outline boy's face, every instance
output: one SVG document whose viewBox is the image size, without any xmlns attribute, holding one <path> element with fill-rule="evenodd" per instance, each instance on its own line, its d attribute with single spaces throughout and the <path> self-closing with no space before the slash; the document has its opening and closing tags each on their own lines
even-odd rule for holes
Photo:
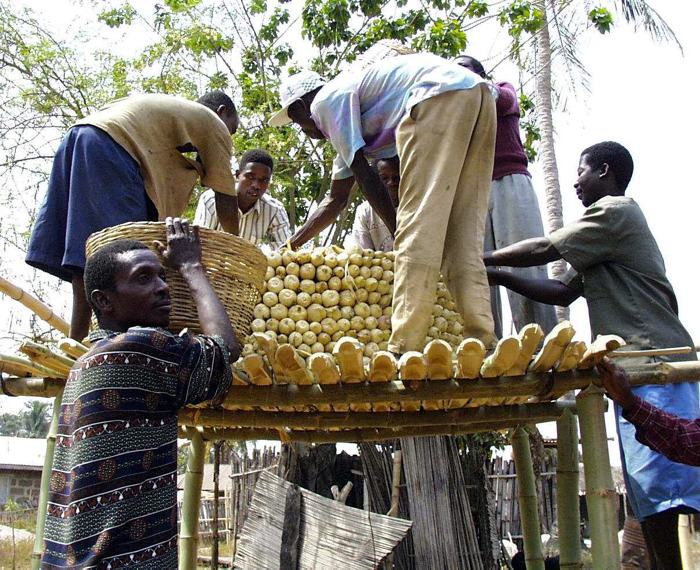
<svg viewBox="0 0 700 570">
<path fill-rule="evenodd" d="M 237 188 L 239 203 L 252 206 L 261 197 L 267 192 L 271 178 L 272 172 L 269 166 L 259 163 L 253 162 L 249 162 L 241 170 L 237 172 Z"/>
<path fill-rule="evenodd" d="M 603 179 L 608 173 L 608 165 L 604 164 L 594 168 L 589 162 L 588 155 L 585 154 L 580 157 L 580 162 L 578 168 L 578 178 L 574 185 L 578 197 L 586 208 L 608 194 L 608 188 Z"/>
<path fill-rule="evenodd" d="M 400 178 L 399 165 L 396 161 L 379 160 L 377 164 L 377 171 L 381 182 L 387 190 L 394 207 L 398 207 L 398 202 Z"/>
<path fill-rule="evenodd" d="M 115 285 L 113 290 L 101 292 L 109 302 L 107 307 L 101 309 L 101 313 L 106 314 L 118 325 L 121 331 L 133 326 L 158 327 L 167 327 L 172 307 L 169 288 L 165 280 L 165 271 L 157 256 L 152 251 L 143 249 L 125 252 L 119 255 L 120 266 L 115 276 Z"/>
</svg>

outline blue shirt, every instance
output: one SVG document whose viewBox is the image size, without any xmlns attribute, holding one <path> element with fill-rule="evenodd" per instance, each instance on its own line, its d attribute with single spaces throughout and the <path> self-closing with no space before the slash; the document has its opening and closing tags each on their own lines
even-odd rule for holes
<svg viewBox="0 0 700 570">
<path fill-rule="evenodd" d="M 328 83 L 318 92 L 311 106 L 311 117 L 338 153 L 333 170 L 333 179 L 342 179 L 352 177 L 350 167 L 356 152 L 361 148 L 370 159 L 388 158 L 396 155 L 395 132 L 400 121 L 413 106 L 429 98 L 451 91 L 471 88 L 484 81 L 481 77 L 462 67 L 432 54 L 411 54 L 387 58 L 360 71 L 355 70 L 342 73 Z"/>
</svg>

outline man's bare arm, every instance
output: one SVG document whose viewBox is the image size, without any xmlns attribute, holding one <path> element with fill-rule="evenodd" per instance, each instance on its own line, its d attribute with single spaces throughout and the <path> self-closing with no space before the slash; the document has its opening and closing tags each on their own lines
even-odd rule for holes
<svg viewBox="0 0 700 570">
<path fill-rule="evenodd" d="M 190 228 L 187 220 L 176 218 L 166 218 L 167 247 L 159 243 L 158 246 L 166 264 L 178 270 L 189 288 L 195 302 L 200 323 L 204 334 L 221 336 L 229 348 L 231 361 L 235 361 L 240 353 L 240 346 L 235 336 L 232 325 L 224 307 L 209 281 L 201 261 L 201 244 L 199 238 L 199 227 L 195 226 Z"/>
<path fill-rule="evenodd" d="M 297 249 L 305 243 L 317 235 L 336 220 L 347 204 L 355 179 L 352 177 L 346 179 L 332 180 L 330 192 L 323 200 L 316 209 L 309 217 L 305 224 L 297 231 L 291 239 L 291 245 L 293 249 Z"/>
<path fill-rule="evenodd" d="M 484 264 L 487 266 L 500 266 L 525 267 L 543 265 L 561 258 L 560 254 L 554 247 L 551 241 L 545 237 L 524 240 L 500 249 L 484 253 Z"/>
<path fill-rule="evenodd" d="M 578 289 L 567 285 L 558 280 L 552 279 L 530 279 L 519 276 L 506 271 L 502 271 L 495 268 L 490 267 L 486 269 L 490 285 L 501 285 L 511 290 L 537 302 L 554 305 L 563 306 L 568 306 L 583 293 Z"/>
<path fill-rule="evenodd" d="M 395 234 L 396 226 L 396 211 L 390 199 L 388 192 L 380 180 L 377 174 L 370 166 L 361 148 L 356 153 L 352 163 L 350 167 L 365 197 L 372 208 L 376 211 L 392 234 Z"/>
<path fill-rule="evenodd" d="M 215 207 L 217 216 L 222 229 L 227 232 L 234 235 L 239 235 L 239 219 L 238 200 L 236 195 L 230 195 L 221 193 L 215 191 Z"/>
</svg>

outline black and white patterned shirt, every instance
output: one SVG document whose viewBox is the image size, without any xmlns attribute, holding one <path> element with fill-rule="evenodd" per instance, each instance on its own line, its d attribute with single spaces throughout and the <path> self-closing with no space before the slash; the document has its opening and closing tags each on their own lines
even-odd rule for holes
<svg viewBox="0 0 700 570">
<path fill-rule="evenodd" d="M 245 215 L 239 209 L 239 236 L 257 245 L 268 244 L 274 250 L 282 246 L 292 236 L 287 213 L 281 202 L 265 193 Z M 213 190 L 207 190 L 200 196 L 193 224 L 212 229 L 221 230 L 215 206 L 215 194 Z"/>
</svg>

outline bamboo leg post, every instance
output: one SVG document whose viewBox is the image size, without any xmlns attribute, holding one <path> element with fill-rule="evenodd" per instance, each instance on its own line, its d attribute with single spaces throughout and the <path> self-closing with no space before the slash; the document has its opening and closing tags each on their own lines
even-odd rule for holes
<svg viewBox="0 0 700 570">
<path fill-rule="evenodd" d="M 54 398 L 51 423 L 47 437 L 46 451 L 43 469 L 41 478 L 40 491 L 38 502 L 35 536 L 35 541 L 31 559 L 32 570 L 39 570 L 44 548 L 44 533 L 47 514 L 47 509 L 48 497 L 53 460 L 62 398 L 61 393 Z"/>
<path fill-rule="evenodd" d="M 196 570 L 197 556 L 198 530 L 201 492 L 203 477 L 204 449 L 204 443 L 201 433 L 193 428 L 188 428 L 187 433 L 190 440 L 190 446 L 185 477 L 181 526 L 179 540 L 180 545 L 179 562 L 179 570 Z"/>
<path fill-rule="evenodd" d="M 586 489 L 586 498 L 591 526 L 593 568 L 618 568 L 620 564 L 620 552 L 617 534 L 617 499 L 612 478 L 604 417 L 605 404 L 602 389 L 592 385 L 578 393 L 576 398 L 580 421 Z"/>
<path fill-rule="evenodd" d="M 560 565 L 561 569 L 574 568 L 581 568 L 580 514 L 578 493 L 579 489 L 578 432 L 578 422 L 576 416 L 567 409 L 557 421 L 557 490 L 556 497 L 560 552 Z"/>
<path fill-rule="evenodd" d="M 544 561 L 541 544 L 540 531 L 540 525 L 536 485 L 528 436 L 523 427 L 517 427 L 512 434 L 511 441 L 516 470 L 518 489 L 518 499 L 520 510 L 526 566 L 528 570 L 545 570 Z"/>
</svg>

